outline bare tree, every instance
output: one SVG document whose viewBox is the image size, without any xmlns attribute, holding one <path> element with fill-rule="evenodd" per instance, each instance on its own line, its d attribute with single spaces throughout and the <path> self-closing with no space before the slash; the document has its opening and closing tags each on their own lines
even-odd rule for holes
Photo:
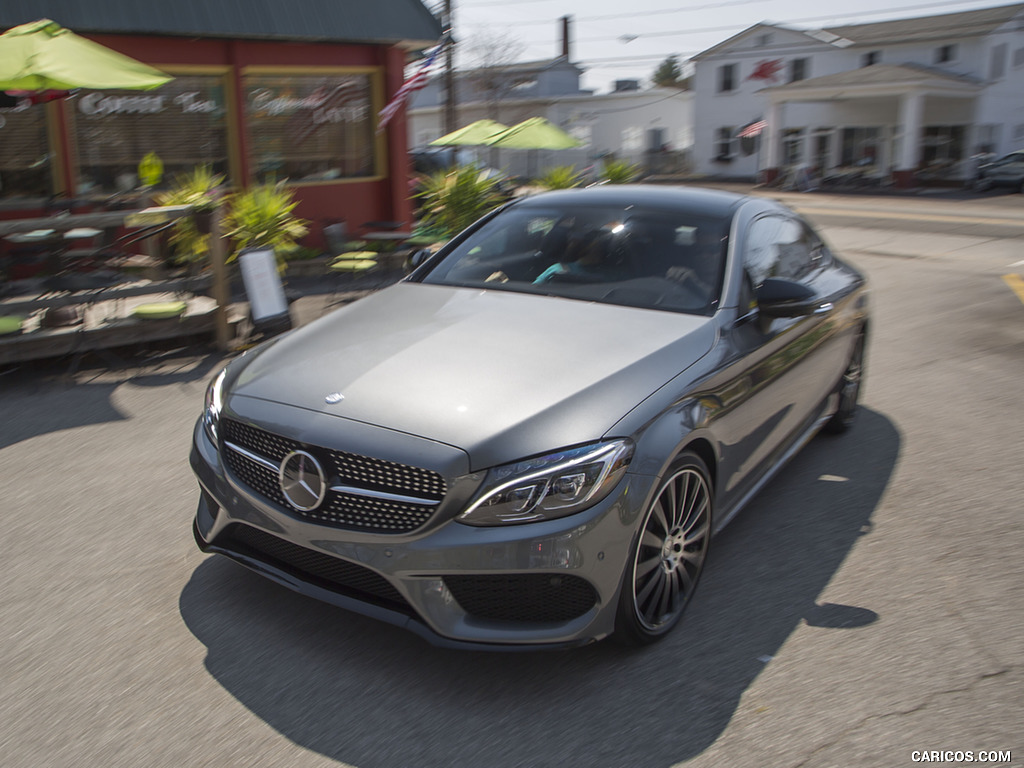
<svg viewBox="0 0 1024 768">
<path fill-rule="evenodd" d="M 468 57 L 469 70 L 466 78 L 472 90 L 473 97 L 485 102 L 492 119 L 500 121 L 500 102 L 518 87 L 534 79 L 534 74 L 526 72 L 518 72 L 514 66 L 525 48 L 525 44 L 506 33 L 485 31 L 474 35 L 472 39 L 466 46 Z"/>
</svg>

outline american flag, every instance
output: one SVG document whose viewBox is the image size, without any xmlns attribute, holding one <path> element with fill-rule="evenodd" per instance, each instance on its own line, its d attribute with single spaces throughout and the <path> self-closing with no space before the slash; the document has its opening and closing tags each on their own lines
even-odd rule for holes
<svg viewBox="0 0 1024 768">
<path fill-rule="evenodd" d="M 760 134 L 767 126 L 766 121 L 762 120 L 750 124 L 741 129 L 737 135 L 740 138 L 754 137 Z"/>
<path fill-rule="evenodd" d="M 428 81 L 428 74 L 437 56 L 444 46 L 446 41 L 442 40 L 438 45 L 433 48 L 425 60 L 411 77 L 407 79 L 384 108 L 379 113 L 378 132 L 382 131 L 387 124 L 403 106 L 412 93 L 425 87 Z"/>
</svg>

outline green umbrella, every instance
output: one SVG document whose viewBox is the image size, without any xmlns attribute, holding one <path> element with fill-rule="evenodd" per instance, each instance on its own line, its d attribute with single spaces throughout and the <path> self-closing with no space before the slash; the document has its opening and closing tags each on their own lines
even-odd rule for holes
<svg viewBox="0 0 1024 768">
<path fill-rule="evenodd" d="M 581 147 L 582 143 L 558 127 L 540 117 L 528 119 L 509 128 L 485 141 L 485 145 L 503 148 L 517 149 L 560 150 Z"/>
<path fill-rule="evenodd" d="M 484 145 L 488 139 L 508 129 L 507 125 L 488 119 L 481 119 L 430 142 L 430 146 L 477 146 Z"/>
<path fill-rule="evenodd" d="M 0 91 L 24 91 L 69 90 L 77 88 L 100 89 L 152 89 L 169 82 L 172 78 L 158 70 L 80 36 L 48 19 L 41 20 L 15 27 L 0 35 Z"/>
</svg>

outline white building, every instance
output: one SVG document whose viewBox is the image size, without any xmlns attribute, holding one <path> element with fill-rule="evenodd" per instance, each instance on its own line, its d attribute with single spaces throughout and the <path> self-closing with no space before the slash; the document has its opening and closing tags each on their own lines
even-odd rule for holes
<svg viewBox="0 0 1024 768">
<path fill-rule="evenodd" d="M 694 57 L 694 167 L 699 174 L 750 179 L 760 172 L 769 180 L 790 168 L 809 166 L 824 176 L 857 170 L 907 187 L 922 177 L 957 179 L 969 172 L 969 158 L 983 148 L 998 155 L 1024 146 L 1024 4 L 895 21 L 838 27 L 808 32 L 762 22 Z"/>
<path fill-rule="evenodd" d="M 659 169 L 681 164 L 692 144 L 692 92 L 668 88 L 637 89 L 634 81 L 621 82 L 616 92 L 597 94 L 579 89 L 582 70 L 563 56 L 553 59 L 456 73 L 457 129 L 485 117 L 509 125 L 540 115 L 578 138 L 584 144 L 580 149 L 553 151 L 477 150 L 480 161 L 518 176 L 535 177 L 551 166 L 573 165 L 582 170 L 600 159 L 610 157 Z M 413 97 L 408 114 L 410 150 L 421 150 L 443 134 L 442 78 L 436 77 Z"/>
</svg>

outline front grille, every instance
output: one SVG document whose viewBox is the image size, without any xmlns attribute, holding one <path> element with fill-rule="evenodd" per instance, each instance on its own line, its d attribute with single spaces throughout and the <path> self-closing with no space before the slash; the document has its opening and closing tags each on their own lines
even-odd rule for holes
<svg viewBox="0 0 1024 768">
<path fill-rule="evenodd" d="M 562 622 L 577 618 L 592 608 L 597 603 L 597 595 L 593 586 L 583 578 L 572 575 L 531 573 L 527 574 L 467 575 L 453 575 L 444 577 L 445 584 L 461 607 L 470 615 L 486 619 L 521 622 Z"/>
<path fill-rule="evenodd" d="M 302 443 L 235 420 L 223 419 L 222 425 L 225 441 L 265 459 L 270 466 L 229 448 L 224 452 L 227 465 L 237 478 L 260 495 L 302 519 L 338 528 L 384 534 L 406 533 L 421 527 L 429 520 L 447 490 L 443 477 L 436 472 L 384 460 Z M 289 505 L 282 492 L 276 468 L 290 452 L 301 449 L 315 456 L 325 469 L 328 485 L 348 486 L 353 492 L 329 491 L 320 507 L 310 511 L 300 511 Z M 415 501 L 380 498 L 379 493 L 409 497 Z M 366 491 L 369 495 L 361 495 L 358 491 Z"/>
<path fill-rule="evenodd" d="M 384 578 L 368 568 L 285 541 L 263 531 L 243 524 L 234 524 L 227 527 L 213 543 L 214 547 L 244 555 L 280 569 L 306 581 L 340 594 L 408 612 L 412 609 L 398 591 Z"/>
</svg>

